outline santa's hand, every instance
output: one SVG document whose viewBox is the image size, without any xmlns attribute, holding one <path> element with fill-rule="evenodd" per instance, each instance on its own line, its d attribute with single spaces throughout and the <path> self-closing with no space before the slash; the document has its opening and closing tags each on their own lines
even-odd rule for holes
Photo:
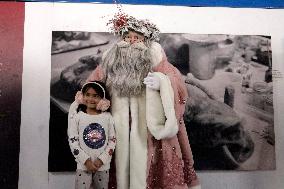
<svg viewBox="0 0 284 189">
<path fill-rule="evenodd" d="M 149 88 L 153 89 L 154 90 L 159 90 L 160 88 L 160 82 L 159 77 L 158 77 L 154 74 L 150 72 L 150 74 L 149 72 L 146 78 L 145 77 L 143 83 Z"/>
</svg>

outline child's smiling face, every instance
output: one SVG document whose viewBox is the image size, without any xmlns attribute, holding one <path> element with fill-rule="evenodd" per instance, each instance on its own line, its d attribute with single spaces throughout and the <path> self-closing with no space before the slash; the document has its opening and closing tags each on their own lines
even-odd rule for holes
<svg viewBox="0 0 284 189">
<path fill-rule="evenodd" d="M 90 88 L 87 89 L 83 96 L 83 99 L 87 108 L 92 109 L 96 109 L 96 107 L 98 103 L 102 98 L 99 96 L 95 90 L 96 89 L 94 89 L 90 87 Z"/>
</svg>

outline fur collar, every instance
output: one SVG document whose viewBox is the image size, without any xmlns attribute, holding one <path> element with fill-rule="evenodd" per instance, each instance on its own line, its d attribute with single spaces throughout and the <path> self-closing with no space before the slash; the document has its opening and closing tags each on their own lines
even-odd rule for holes
<svg viewBox="0 0 284 189">
<path fill-rule="evenodd" d="M 155 75 L 159 77 L 160 81 L 160 89 L 159 91 L 148 88 L 146 90 L 146 116 L 147 126 L 151 134 L 158 140 L 172 137 L 176 135 L 178 131 L 178 124 L 175 113 L 174 104 L 174 94 L 169 78 L 165 75 L 159 72 L 154 72 Z"/>
</svg>

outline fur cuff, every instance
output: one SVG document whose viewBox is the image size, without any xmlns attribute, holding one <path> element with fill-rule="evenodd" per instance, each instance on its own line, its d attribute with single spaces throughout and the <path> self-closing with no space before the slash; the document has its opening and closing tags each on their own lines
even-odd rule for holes
<svg viewBox="0 0 284 189">
<path fill-rule="evenodd" d="M 160 82 L 160 91 L 154 90 L 147 87 L 146 90 L 146 116 L 147 126 L 151 134 L 158 140 L 172 137 L 176 135 L 178 131 L 178 125 L 175 113 L 174 104 L 174 95 L 172 87 L 169 78 L 165 75 L 159 72 L 153 72 L 159 78 Z"/>
</svg>

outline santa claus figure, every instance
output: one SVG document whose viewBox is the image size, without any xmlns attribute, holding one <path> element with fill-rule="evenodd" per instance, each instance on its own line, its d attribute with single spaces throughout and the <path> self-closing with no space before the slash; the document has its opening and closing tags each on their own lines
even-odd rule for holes
<svg viewBox="0 0 284 189">
<path fill-rule="evenodd" d="M 157 43 L 159 35 L 159 30 L 155 25 L 146 20 L 139 20 L 131 16 L 123 14 L 117 14 L 109 23 L 113 31 L 117 34 L 121 36 L 122 40 L 114 45 L 104 53 L 101 64 L 95 69 L 89 77 L 87 81 L 92 81 L 97 80 L 105 82 L 107 87 L 111 94 L 111 112 L 114 119 L 117 138 L 117 144 L 115 152 L 116 180 L 116 185 L 112 188 L 125 189 L 155 189 L 159 188 L 164 189 L 199 189 L 200 187 L 198 179 L 193 166 L 193 158 L 183 119 L 183 115 L 187 98 L 188 97 L 186 88 L 180 72 L 168 62 L 164 52 L 159 43 Z"/>
</svg>

